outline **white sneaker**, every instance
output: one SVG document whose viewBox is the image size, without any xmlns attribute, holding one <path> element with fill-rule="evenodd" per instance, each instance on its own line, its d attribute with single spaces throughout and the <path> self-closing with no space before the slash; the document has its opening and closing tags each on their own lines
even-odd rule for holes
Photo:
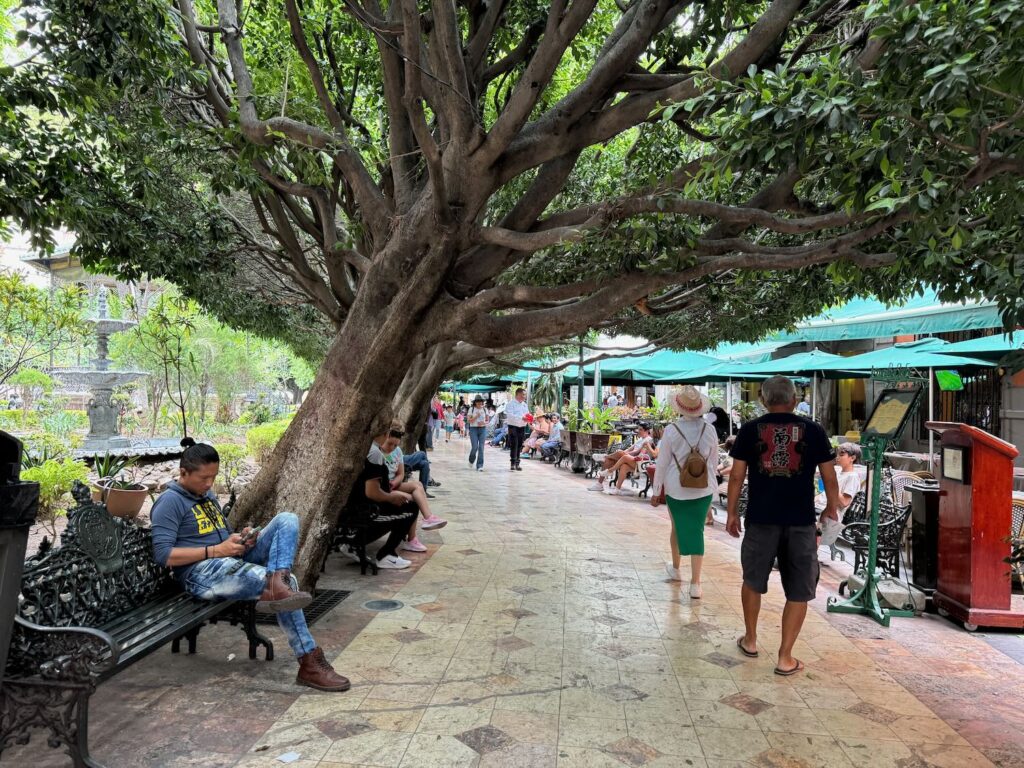
<svg viewBox="0 0 1024 768">
<path fill-rule="evenodd" d="M 378 568 L 383 569 L 403 569 L 407 568 L 411 565 L 411 561 L 402 558 L 395 555 L 391 555 L 377 561 Z"/>
<path fill-rule="evenodd" d="M 620 495 L 621 491 L 618 488 L 612 487 L 607 490 L 608 495 Z"/>
<path fill-rule="evenodd" d="M 665 568 L 670 580 L 675 581 L 681 581 L 681 576 L 678 569 L 670 564 L 666 564 Z"/>
<path fill-rule="evenodd" d="M 607 472 L 604 470 L 599 470 L 597 473 L 597 477 L 603 480 L 603 479 L 607 478 Z"/>
<path fill-rule="evenodd" d="M 482 467 L 477 467 L 477 471 L 479 472 L 483 472 L 484 470 L 485 469 L 481 466 Z"/>
<path fill-rule="evenodd" d="M 702 589 L 701 584 L 697 583 L 691 583 L 689 589 L 689 594 L 692 599 L 702 599 Z"/>
<path fill-rule="evenodd" d="M 604 485 L 602 481 L 598 481 L 588 487 L 588 491 L 595 491 L 600 492 L 604 490 Z"/>
</svg>

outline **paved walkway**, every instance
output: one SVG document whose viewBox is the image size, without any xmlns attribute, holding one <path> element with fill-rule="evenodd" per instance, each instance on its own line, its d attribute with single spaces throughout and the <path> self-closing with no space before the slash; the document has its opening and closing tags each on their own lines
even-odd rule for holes
<svg viewBox="0 0 1024 768">
<path fill-rule="evenodd" d="M 204 629 L 196 657 L 159 652 L 101 687 L 93 700 L 94 755 L 109 766 L 280 766 L 279 754 L 299 752 L 294 768 L 357 766 L 587 768 L 632 766 L 894 768 L 1024 766 L 1024 642 L 1014 635 L 974 636 L 938 617 L 896 620 L 885 630 L 868 619 L 824 614 L 824 599 L 842 573 L 830 564 L 796 651 L 809 670 L 790 679 L 772 675 L 781 605 L 777 583 L 764 603 L 760 660 L 744 659 L 733 645 L 741 630 L 738 546 L 718 525 L 709 531 L 703 600 L 693 601 L 663 573 L 668 543 L 668 516 L 641 500 L 587 493 L 582 478 L 537 462 L 523 462 L 524 472 L 509 474 L 506 454 L 489 449 L 487 471 L 478 475 L 464 463 L 469 441 L 456 440 L 431 454 L 439 480 L 437 512 L 451 520 L 448 528 L 423 535 L 432 552 L 416 570 L 362 577 L 334 556 L 320 585 L 357 590 L 312 630 L 355 687 L 346 695 L 307 693 L 291 684 L 295 670 L 279 632 L 277 662 L 248 661 L 239 630 L 221 626 Z M 31 749 L 4 756 L 3 765 L 62 765 L 38 738 Z M 394 597 L 406 605 L 396 612 L 373 614 L 361 605 L 375 597 Z"/>
</svg>

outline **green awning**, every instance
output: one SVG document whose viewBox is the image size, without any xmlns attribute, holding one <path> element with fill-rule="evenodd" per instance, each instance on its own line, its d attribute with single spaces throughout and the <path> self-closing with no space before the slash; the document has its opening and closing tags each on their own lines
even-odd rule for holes
<svg viewBox="0 0 1024 768">
<path fill-rule="evenodd" d="M 746 373 L 744 365 L 729 361 L 723 361 L 706 367 L 694 370 L 684 375 L 678 375 L 658 380 L 659 383 L 693 384 L 716 383 L 731 381 L 761 381 L 769 377 L 765 375 Z"/>
<path fill-rule="evenodd" d="M 507 385 L 495 383 L 491 384 L 456 382 L 448 381 L 443 383 L 440 387 L 441 391 L 450 391 L 454 388 L 457 392 L 474 393 L 484 393 L 500 391 L 507 389 Z"/>
<path fill-rule="evenodd" d="M 1002 333 L 950 344 L 942 348 L 942 353 L 965 355 L 988 360 L 997 361 L 1013 352 L 1024 351 L 1024 329 L 1008 335 Z"/>
<path fill-rule="evenodd" d="M 951 304 L 941 302 L 933 290 L 891 307 L 876 299 L 855 299 L 841 306 L 826 311 L 816 317 L 800 321 L 794 331 L 779 333 L 771 337 L 771 341 L 792 342 L 883 338 L 904 335 L 919 335 L 997 327 L 1002 325 L 997 306 L 991 301 L 970 301 Z"/>
<path fill-rule="evenodd" d="M 753 343 L 724 343 L 710 350 L 706 350 L 704 353 L 720 360 L 748 363 L 756 363 L 768 361 L 776 350 L 791 343 L 787 341 L 765 340 Z"/>
<path fill-rule="evenodd" d="M 811 377 L 816 375 L 835 378 L 834 370 L 831 366 L 846 359 L 841 356 L 817 350 L 811 350 L 760 363 L 734 366 L 732 371 L 744 375 L 750 375 L 755 374 L 768 376 L 777 375 Z M 866 374 L 857 374 L 859 378 Z"/>
<path fill-rule="evenodd" d="M 906 343 L 899 343 L 892 346 L 824 363 L 821 370 L 839 372 L 860 372 L 869 373 L 874 370 L 890 368 L 909 368 L 921 371 L 931 368 L 942 369 L 951 369 L 992 367 L 995 363 L 977 358 L 947 354 L 946 349 L 949 345 L 941 339 L 930 338 Z"/>
</svg>

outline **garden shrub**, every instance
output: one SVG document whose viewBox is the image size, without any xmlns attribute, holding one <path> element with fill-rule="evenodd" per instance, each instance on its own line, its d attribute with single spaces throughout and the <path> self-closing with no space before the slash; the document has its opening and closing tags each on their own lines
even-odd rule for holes
<svg viewBox="0 0 1024 768">
<path fill-rule="evenodd" d="M 292 419 L 292 414 L 284 418 L 254 427 L 246 432 L 246 445 L 249 453 L 257 462 L 262 463 L 268 458 L 279 440 L 283 435 Z"/>
<path fill-rule="evenodd" d="M 228 443 L 216 445 L 216 449 L 220 457 L 220 469 L 224 479 L 225 486 L 230 490 L 241 469 L 242 463 L 246 456 L 246 447 L 237 444 Z"/>
<path fill-rule="evenodd" d="M 88 475 L 88 467 L 82 462 L 69 458 L 46 460 L 42 465 L 24 470 L 21 474 L 21 479 L 25 481 L 38 482 L 40 486 L 38 521 L 54 536 L 56 532 L 55 527 L 57 519 L 65 514 L 70 500 L 70 492 L 75 481 L 86 482 Z"/>
<path fill-rule="evenodd" d="M 26 413 L 21 409 L 2 409 L 0 412 L 0 429 L 7 431 L 20 431 L 25 430 L 38 429 L 40 424 L 40 414 L 34 410 Z"/>
</svg>

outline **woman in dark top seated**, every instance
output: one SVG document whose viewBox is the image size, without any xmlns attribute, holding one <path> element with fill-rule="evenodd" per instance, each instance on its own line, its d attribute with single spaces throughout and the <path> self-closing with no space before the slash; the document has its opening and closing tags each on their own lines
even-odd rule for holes
<svg viewBox="0 0 1024 768">
<path fill-rule="evenodd" d="M 411 562 L 397 555 L 398 547 L 406 536 L 415 537 L 415 524 L 420 510 L 410 494 L 399 490 L 390 490 L 389 476 L 384 457 L 397 446 L 402 436 L 401 431 L 391 430 L 374 438 L 364 464 L 363 469 L 352 490 L 347 504 L 338 523 L 340 529 L 344 529 L 348 526 L 359 531 L 358 541 L 362 544 L 368 544 L 386 535 L 388 539 L 376 554 L 378 568 L 397 569 L 408 568 Z"/>
</svg>

